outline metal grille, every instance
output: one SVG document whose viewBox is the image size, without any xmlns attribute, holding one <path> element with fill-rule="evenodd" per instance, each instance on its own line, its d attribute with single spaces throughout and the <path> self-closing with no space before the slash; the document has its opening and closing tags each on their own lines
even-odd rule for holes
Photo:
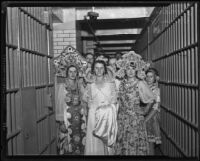
<svg viewBox="0 0 200 161">
<path fill-rule="evenodd" d="M 7 110 L 7 127 L 8 131 L 7 135 L 8 151 L 8 155 L 25 154 L 24 139 L 25 138 L 22 110 L 27 107 L 22 107 L 22 101 L 23 97 L 21 92 L 28 87 L 34 87 L 36 95 L 36 114 L 37 118 L 34 122 L 37 128 L 37 135 L 35 136 L 37 141 L 37 154 L 56 154 L 55 137 L 55 110 L 47 107 L 47 98 L 50 94 L 54 98 L 54 90 L 53 75 L 51 61 L 53 57 L 52 40 L 52 26 L 51 7 L 7 7 L 6 42 L 6 66 Z"/>
<path fill-rule="evenodd" d="M 153 20 L 144 33 L 141 39 L 137 43 L 137 47 L 143 57 L 149 60 L 153 61 L 153 66 L 160 72 L 160 80 L 159 85 L 161 89 L 161 120 L 162 142 L 161 149 L 165 156 L 166 155 L 176 157 L 199 157 L 198 118 L 198 57 L 197 34 L 197 3 L 173 3 L 168 6 L 162 7 L 157 15 Z M 148 42 L 142 40 L 147 37 L 148 33 Z"/>
</svg>

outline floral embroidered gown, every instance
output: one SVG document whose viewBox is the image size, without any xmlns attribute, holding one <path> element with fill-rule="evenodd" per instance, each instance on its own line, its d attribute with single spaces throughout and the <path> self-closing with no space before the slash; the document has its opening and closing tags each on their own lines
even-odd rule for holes
<svg viewBox="0 0 200 161">
<path fill-rule="evenodd" d="M 72 89 L 68 83 L 62 83 L 64 84 L 60 84 L 60 86 L 58 90 L 58 104 L 63 107 L 61 107 L 63 110 L 63 117 L 61 123 L 62 125 L 62 122 L 65 126 L 67 130 L 63 132 L 63 131 L 59 130 L 58 135 L 58 142 L 57 146 L 58 150 L 58 153 L 62 155 L 83 155 L 84 153 L 85 146 L 86 126 L 86 119 L 85 112 L 84 108 L 80 102 L 81 98 L 81 91 L 78 85 L 75 89 Z M 71 101 L 70 102 L 66 102 L 66 97 L 70 97 Z"/>
<path fill-rule="evenodd" d="M 149 142 L 153 142 L 157 144 L 161 144 L 160 128 L 159 123 L 160 119 L 159 121 L 160 115 L 160 109 L 158 105 L 160 102 L 160 90 L 157 85 L 157 84 L 154 83 L 153 85 L 149 86 L 150 88 L 153 92 L 156 99 L 156 101 L 152 108 L 154 109 L 152 110 L 156 110 L 156 112 L 153 117 L 151 117 L 146 124 L 148 137 Z"/>
<path fill-rule="evenodd" d="M 128 82 L 127 80 L 123 80 L 120 85 L 119 90 L 119 109 L 117 123 L 118 121 L 118 131 L 116 144 L 115 149 L 115 154 L 118 155 L 148 155 L 149 149 L 149 145 L 148 143 L 146 127 L 144 123 L 144 113 L 142 108 L 140 105 L 140 100 L 144 103 L 149 103 L 153 102 L 154 99 L 152 91 L 148 88 L 147 84 L 143 81 Z"/>
</svg>

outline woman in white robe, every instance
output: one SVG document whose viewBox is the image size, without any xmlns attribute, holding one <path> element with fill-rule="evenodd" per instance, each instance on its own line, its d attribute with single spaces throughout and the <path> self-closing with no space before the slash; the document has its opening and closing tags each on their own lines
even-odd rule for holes
<svg viewBox="0 0 200 161">
<path fill-rule="evenodd" d="M 85 155 L 112 155 L 112 150 L 113 146 L 115 143 L 117 132 L 117 123 L 116 119 L 117 113 L 117 95 L 115 83 L 112 79 L 109 78 L 107 74 L 107 70 L 106 66 L 104 62 L 99 60 L 94 63 L 94 64 L 92 68 L 92 72 L 94 73 L 94 82 L 91 82 L 93 83 L 87 85 L 86 90 L 84 93 L 83 98 L 88 104 L 89 109 L 88 116 L 87 127 L 86 138 Z"/>
</svg>

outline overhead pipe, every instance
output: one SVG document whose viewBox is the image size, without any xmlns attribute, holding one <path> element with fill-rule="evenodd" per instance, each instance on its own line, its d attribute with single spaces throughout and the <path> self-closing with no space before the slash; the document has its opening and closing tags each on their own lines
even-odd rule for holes
<svg viewBox="0 0 200 161">
<path fill-rule="evenodd" d="M 87 16 L 84 16 L 84 21 L 85 19 L 87 23 L 91 32 L 95 39 L 95 42 L 99 45 L 97 46 L 101 49 L 101 53 L 102 51 L 104 55 L 106 53 L 104 52 L 102 47 L 98 38 L 95 34 L 94 30 L 91 25 L 87 18 Z M 98 14 L 94 12 L 94 7 L 92 7 L 92 12 L 88 12 L 88 16 L 90 17 L 90 20 L 94 22 L 98 16 Z"/>
</svg>

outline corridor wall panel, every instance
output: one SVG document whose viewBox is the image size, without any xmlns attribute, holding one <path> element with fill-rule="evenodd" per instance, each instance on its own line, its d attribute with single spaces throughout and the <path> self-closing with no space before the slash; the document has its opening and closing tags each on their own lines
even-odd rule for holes
<svg viewBox="0 0 200 161">
<path fill-rule="evenodd" d="M 141 37 L 136 43 L 137 50 L 150 61 L 152 62 L 152 66 L 158 70 L 160 74 L 159 86 L 161 90 L 161 124 L 162 140 L 161 151 L 166 155 L 174 157 L 199 157 L 199 148 L 198 128 L 199 124 L 198 115 L 198 87 L 199 83 L 198 76 L 199 78 L 198 69 L 198 55 L 197 28 L 198 30 L 197 21 L 197 3 L 193 2 L 189 3 L 180 3 L 172 3 L 167 6 L 161 7 L 158 13 L 148 26 Z M 148 42 L 144 41 L 147 31 L 148 33 Z M 143 54 L 143 49 L 147 49 L 148 53 Z"/>
</svg>

